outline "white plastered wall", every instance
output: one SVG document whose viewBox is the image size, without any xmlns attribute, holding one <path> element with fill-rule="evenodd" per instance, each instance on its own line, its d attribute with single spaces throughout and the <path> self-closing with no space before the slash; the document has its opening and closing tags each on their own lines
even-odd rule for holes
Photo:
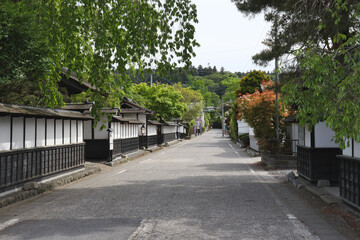
<svg viewBox="0 0 360 240">
<path fill-rule="evenodd" d="M 147 132 L 148 130 L 147 134 L 148 136 L 152 136 L 157 135 L 157 126 L 155 125 L 148 125 L 148 127 Z"/>
<path fill-rule="evenodd" d="M 77 141 L 77 125 L 76 120 L 71 120 L 71 143 L 76 143 Z"/>
<path fill-rule="evenodd" d="M 332 139 L 335 134 L 333 130 L 326 126 L 325 122 L 321 122 L 317 124 L 316 124 L 314 128 L 315 138 L 315 147 L 318 148 L 337 148 L 339 147 Z"/>
<path fill-rule="evenodd" d="M 138 127 L 140 125 L 134 124 L 129 124 L 130 128 L 129 138 L 134 138 L 139 136 L 139 132 Z"/>
<path fill-rule="evenodd" d="M 358 143 L 354 141 L 354 157 L 359 158 L 360 158 L 360 143 Z"/>
<path fill-rule="evenodd" d="M 94 139 L 108 139 L 108 135 L 107 128 L 108 124 L 107 119 L 108 121 L 107 116 L 102 116 L 100 121 L 97 124 L 95 129 L 94 130 Z M 105 129 L 104 127 L 101 131 L 100 129 L 102 125 L 105 125 Z"/>
<path fill-rule="evenodd" d="M 78 120 L 77 123 L 78 127 L 77 125 L 77 133 L 78 131 L 77 135 L 78 139 L 77 137 L 77 143 L 81 143 L 84 142 L 83 139 L 83 121 Z"/>
<path fill-rule="evenodd" d="M 46 145 L 49 146 L 55 145 L 54 133 L 55 129 L 54 130 L 55 126 L 55 123 L 54 125 L 55 120 L 53 119 L 46 119 L 46 136 L 47 140 L 46 141 Z"/>
<path fill-rule="evenodd" d="M 84 121 L 84 139 L 88 140 L 91 139 L 92 139 L 92 130 L 93 126 L 92 125 L 92 121 L 90 120 L 86 120 L 88 121 Z"/>
<path fill-rule="evenodd" d="M 123 139 L 125 138 L 125 134 L 126 124 L 121 124 L 120 127 L 120 138 Z"/>
<path fill-rule="evenodd" d="M 237 121 L 238 127 L 238 133 L 239 135 L 247 133 L 249 133 L 249 125 L 243 120 L 239 120 Z"/>
<path fill-rule="evenodd" d="M 255 138 L 254 133 L 254 132 L 253 128 L 249 127 L 249 132 L 250 148 L 251 148 L 257 151 L 259 151 L 258 142 L 259 141 Z"/>
<path fill-rule="evenodd" d="M 35 128 L 37 129 L 36 134 L 37 138 L 36 142 L 36 146 L 39 147 L 45 146 L 45 130 L 46 132 L 45 125 L 45 118 L 38 118 L 36 122 L 37 127 Z"/>
<path fill-rule="evenodd" d="M 305 146 L 307 147 L 311 147 L 311 132 L 309 131 L 307 125 L 305 128 L 305 139 L 304 137 L 305 142 Z"/>
<path fill-rule="evenodd" d="M 0 151 L 6 150 L 10 150 L 10 124 L 10 117 L 8 116 L 4 117 L 0 117 Z"/>
<path fill-rule="evenodd" d="M 343 154 L 341 154 L 347 156 L 352 157 L 352 140 L 348 140 L 347 142 L 346 140 L 346 146 L 345 144 L 346 148 L 343 150 Z M 349 146 L 347 145 L 349 142 Z"/>
<path fill-rule="evenodd" d="M 25 148 L 30 148 L 35 147 L 35 141 L 36 137 L 35 132 L 35 118 L 26 118 L 25 121 Z"/>
<path fill-rule="evenodd" d="M 12 129 L 11 126 L 11 116 L 0 117 L 0 151 L 5 150 L 39 147 L 60 145 L 65 144 L 70 144 L 70 129 L 72 129 L 73 133 L 71 133 L 72 142 L 75 143 L 83 142 L 83 120 L 72 120 L 70 125 L 70 120 L 52 119 L 29 117 L 12 117 Z"/>
<path fill-rule="evenodd" d="M 305 132 L 304 127 L 303 127 L 299 125 L 298 126 L 298 141 L 299 139 L 298 144 L 300 146 L 305 146 Z"/>
<path fill-rule="evenodd" d="M 161 130 L 162 132 L 162 134 L 176 133 L 176 126 L 162 126 Z"/>
<path fill-rule="evenodd" d="M 64 134 L 64 144 L 70 144 L 70 120 L 64 120 L 64 130 L 63 128 Z"/>
<path fill-rule="evenodd" d="M 120 139 L 121 137 L 121 123 L 119 122 L 111 122 L 111 126 L 113 133 L 113 138 L 116 139 Z"/>
<path fill-rule="evenodd" d="M 23 142 L 24 144 L 24 117 L 13 117 L 12 134 L 12 149 L 20 149 L 24 147 Z"/>
<path fill-rule="evenodd" d="M 55 144 L 58 145 L 64 144 L 63 143 L 63 120 L 61 119 L 56 119 L 55 121 L 56 123 L 56 127 L 55 125 L 56 131 L 55 129 L 56 135 Z"/>
</svg>

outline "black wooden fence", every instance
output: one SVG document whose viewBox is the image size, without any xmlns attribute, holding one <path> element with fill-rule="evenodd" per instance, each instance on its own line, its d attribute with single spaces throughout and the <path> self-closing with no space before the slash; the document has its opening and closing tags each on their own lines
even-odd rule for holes
<svg viewBox="0 0 360 240">
<path fill-rule="evenodd" d="M 154 146 L 158 144 L 158 137 L 157 135 L 153 135 L 151 136 L 139 136 L 139 143 L 140 147 L 150 148 L 148 147 L 153 146 Z"/>
<path fill-rule="evenodd" d="M 321 179 L 326 179 L 336 184 L 339 180 L 339 160 L 335 157 L 343 152 L 338 148 L 313 148 L 302 146 L 297 146 L 297 173 L 312 182 L 315 182 Z"/>
<path fill-rule="evenodd" d="M 122 153 L 128 153 L 133 151 L 137 151 L 139 148 L 139 137 L 137 137 L 135 138 L 121 139 L 121 149 Z"/>
<path fill-rule="evenodd" d="M 165 143 L 170 142 L 176 139 L 176 133 L 169 133 L 167 134 L 163 134 L 163 140 Z"/>
<path fill-rule="evenodd" d="M 45 176 L 77 167 L 83 165 L 85 161 L 84 154 L 85 143 L 80 143 L 78 144 L 65 145 L 50 147 L 40 147 L 28 149 L 23 149 L 0 152 L 0 189 Z"/>
<path fill-rule="evenodd" d="M 338 158 L 340 162 L 340 183 L 339 181 L 340 189 L 340 196 L 345 200 L 360 209 L 360 159 L 358 158 L 348 157 L 341 154 Z"/>
</svg>

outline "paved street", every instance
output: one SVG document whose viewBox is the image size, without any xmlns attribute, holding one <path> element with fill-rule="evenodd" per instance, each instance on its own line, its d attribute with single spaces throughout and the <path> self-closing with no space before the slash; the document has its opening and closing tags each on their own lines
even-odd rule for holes
<svg viewBox="0 0 360 240">
<path fill-rule="evenodd" d="M 144 156 L 101 173 L 81 180 L 41 196 L 0 209 L 0 239 L 148 239 L 311 239 L 345 239 L 321 217 L 321 214 L 304 203 L 285 186 L 265 172 L 251 166 L 259 159 L 249 158 L 247 154 L 229 141 L 221 137 L 221 131 L 213 130 L 201 136 Z"/>
</svg>

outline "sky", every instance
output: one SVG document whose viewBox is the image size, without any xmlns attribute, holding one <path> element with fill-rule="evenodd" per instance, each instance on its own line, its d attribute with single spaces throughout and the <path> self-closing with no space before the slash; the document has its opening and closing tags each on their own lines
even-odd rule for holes
<svg viewBox="0 0 360 240">
<path fill-rule="evenodd" d="M 197 5 L 198 17 L 199 23 L 195 25 L 196 30 L 195 37 L 201 46 L 195 49 L 196 56 L 192 60 L 194 66 L 202 65 L 204 67 L 209 66 L 216 66 L 219 71 L 222 66 L 226 71 L 235 72 L 247 72 L 253 70 L 273 71 L 274 67 L 273 62 L 266 67 L 259 66 L 254 64 L 251 57 L 267 47 L 261 43 L 265 38 L 270 29 L 270 24 L 265 21 L 263 15 L 258 15 L 254 17 L 248 17 L 239 11 L 231 0 L 191 0 Z"/>
</svg>

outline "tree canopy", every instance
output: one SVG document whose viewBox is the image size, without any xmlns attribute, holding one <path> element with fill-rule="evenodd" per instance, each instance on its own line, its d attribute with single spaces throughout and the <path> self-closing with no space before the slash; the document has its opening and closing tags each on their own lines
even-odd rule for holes
<svg viewBox="0 0 360 240">
<path fill-rule="evenodd" d="M 261 84 L 264 80 L 266 82 L 270 80 L 270 78 L 265 72 L 261 71 L 253 70 L 246 75 L 240 79 L 239 84 L 239 88 L 235 90 L 235 92 L 238 96 L 239 94 L 243 95 L 248 93 L 251 94 L 255 92 L 255 90 L 259 90 Z"/>
<path fill-rule="evenodd" d="M 268 37 L 264 42 L 268 48 L 253 56 L 254 62 L 265 65 L 274 58 L 289 54 L 293 54 L 300 49 L 305 49 L 310 45 L 314 44 L 322 48 L 329 50 L 338 48 L 339 43 L 336 39 L 339 33 L 343 36 L 353 36 L 354 32 L 352 29 L 358 25 L 358 19 L 356 16 L 356 9 L 359 4 L 357 0 L 332 0 L 328 1 L 316 0 L 300 0 L 278 1 L 256 0 L 232 0 L 235 4 L 238 10 L 248 15 L 258 14 L 264 11 L 266 20 L 272 23 L 272 28 Z"/>
<path fill-rule="evenodd" d="M 343 149 L 347 140 L 353 138 L 360 143 L 360 93 L 358 88 L 359 82 L 360 39 L 358 34 L 360 30 L 360 4 L 355 5 L 353 1 L 334 1 L 333 6 L 329 6 L 328 11 L 332 13 L 331 22 L 319 24 L 319 28 L 330 29 L 333 31 L 331 48 L 315 44 L 310 45 L 304 51 L 298 52 L 297 57 L 298 63 L 297 72 L 301 74 L 286 81 L 282 89 L 284 93 L 283 102 L 294 106 L 297 111 L 297 117 L 302 125 L 307 124 L 310 128 L 320 121 L 325 121 L 327 125 L 335 131 L 334 140 L 339 143 Z M 358 25 L 353 25 L 356 18 Z"/>
<path fill-rule="evenodd" d="M 335 0 L 325 1 L 317 0 L 313 1 L 307 0 L 273 1 L 257 0 L 233 0 L 239 10 L 246 14 L 257 14 L 264 10 L 266 19 L 272 23 L 272 31 L 264 42 L 269 48 L 253 57 L 254 61 L 260 64 L 265 64 L 276 57 L 292 55 L 287 59 L 283 58 L 281 81 L 283 85 L 281 101 L 293 107 L 297 112 L 297 118 L 303 126 L 307 124 L 310 128 L 320 121 L 325 121 L 327 125 L 335 131 L 335 141 L 339 143 L 341 147 L 345 147 L 346 140 L 352 138 L 360 143 L 360 93 L 357 87 L 359 83 L 359 51 L 360 41 L 359 37 L 360 27 L 360 3 L 356 0 Z"/>
<path fill-rule="evenodd" d="M 182 94 L 183 98 L 182 102 L 186 104 L 187 104 L 188 108 L 184 113 L 182 117 L 182 120 L 189 122 L 195 119 L 200 116 L 203 110 L 204 105 L 205 105 L 203 97 L 199 91 L 194 90 L 189 87 L 184 88 L 181 83 L 176 83 L 178 84 L 174 84 L 174 89 L 181 93 Z"/>
<path fill-rule="evenodd" d="M 2 1 L 0 9 L 0 74 L 0 86 L 1 90 L 0 97 L 0 102 L 7 103 L 30 105 L 45 105 L 38 85 L 33 80 L 46 73 L 51 66 L 48 56 L 50 53 L 48 46 L 48 41 L 41 36 L 44 34 L 45 29 L 41 27 L 37 28 L 37 16 L 28 11 L 25 11 L 10 1 Z M 41 83 L 43 79 L 38 79 L 37 83 Z"/>
<path fill-rule="evenodd" d="M 154 111 L 155 113 L 155 117 L 162 121 L 166 121 L 171 120 L 175 118 L 182 118 L 183 114 L 188 110 L 188 105 L 184 102 L 184 98 L 181 93 L 172 86 L 165 84 L 155 84 L 151 87 L 143 83 L 141 83 L 136 85 L 132 85 L 131 87 L 129 96 L 135 100 L 139 104 Z"/>
<path fill-rule="evenodd" d="M 265 81 L 261 82 L 265 89 L 261 92 L 256 90 L 251 94 L 248 93 L 239 97 L 237 104 L 238 118 L 246 121 L 254 130 L 255 137 L 259 140 L 259 145 L 262 150 L 267 150 L 272 151 L 276 145 L 272 140 L 276 139 L 276 107 L 275 105 L 276 101 L 276 97 L 275 93 L 271 88 L 273 84 L 270 80 L 266 82 Z M 279 112 L 280 118 L 287 117 L 289 113 L 283 105 L 279 105 Z M 285 129 L 282 124 L 280 127 L 280 134 L 285 134 Z"/>
<path fill-rule="evenodd" d="M 190 66 L 191 58 L 194 54 L 193 48 L 199 45 L 194 38 L 195 29 L 193 24 L 197 22 L 196 6 L 189 0 L 124 0 L 120 1 L 110 0 L 97 1 L 73 0 L 52 0 L 46 1 L 34 0 L 25 0 L 17 1 L 3 0 L 0 5 L 2 22 L 0 26 L 0 59 L 2 63 L 14 57 L 10 49 L 14 49 L 15 44 L 19 51 L 23 52 L 20 56 L 22 61 L 17 58 L 0 69 L 0 84 L 5 84 L 11 81 L 23 80 L 30 81 L 39 87 L 46 105 L 52 107 L 62 105 L 62 97 L 57 88 L 57 83 L 60 79 L 60 70 L 64 67 L 69 69 L 68 74 L 75 72 L 79 79 L 85 79 L 98 90 L 90 94 L 91 100 L 97 101 L 96 108 L 101 109 L 105 104 L 111 88 L 115 83 L 110 75 L 116 73 L 119 79 L 123 82 L 129 81 L 128 72 L 137 70 L 141 72 L 146 67 L 156 68 L 158 73 L 166 73 L 170 71 L 177 65 Z M 14 41 L 15 34 L 10 31 L 18 31 L 20 35 L 19 41 Z"/>
</svg>

